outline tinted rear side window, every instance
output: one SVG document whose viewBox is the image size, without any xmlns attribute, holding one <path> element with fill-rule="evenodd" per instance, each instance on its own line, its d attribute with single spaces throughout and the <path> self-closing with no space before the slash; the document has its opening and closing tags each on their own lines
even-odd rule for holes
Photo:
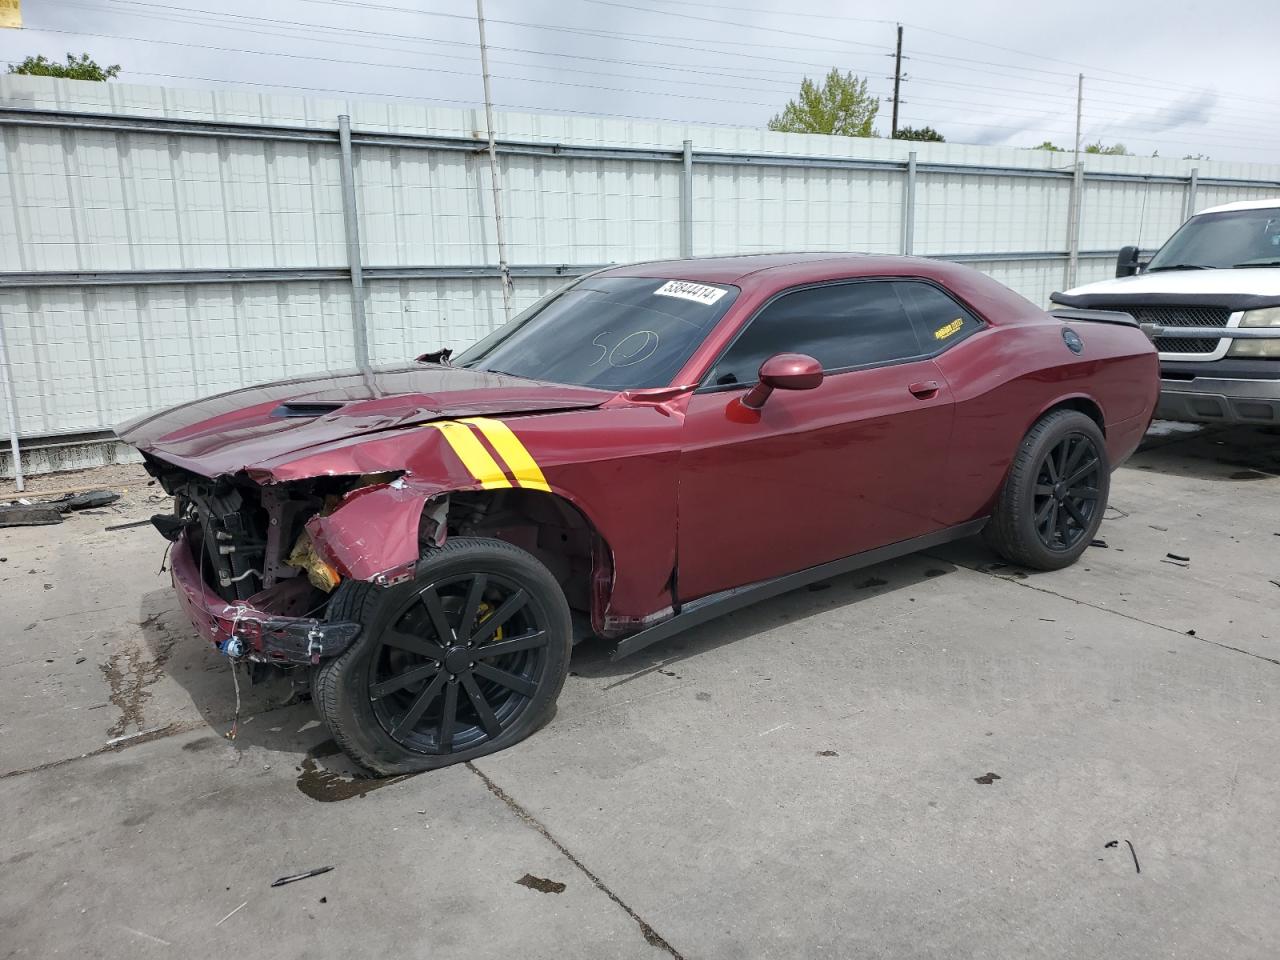
<svg viewBox="0 0 1280 960">
<path fill-rule="evenodd" d="M 715 366 L 708 381 L 711 385 L 755 383 L 762 362 L 775 354 L 789 352 L 813 356 L 827 371 L 894 361 L 927 352 L 931 347 L 923 349 L 892 282 L 865 281 L 814 287 L 781 296 L 763 309 L 750 323 Z"/>
<path fill-rule="evenodd" d="M 962 339 L 983 325 L 966 309 L 937 287 L 924 282 L 898 282 L 896 286 L 917 327 L 917 334 L 925 353 L 934 353 Z"/>
</svg>

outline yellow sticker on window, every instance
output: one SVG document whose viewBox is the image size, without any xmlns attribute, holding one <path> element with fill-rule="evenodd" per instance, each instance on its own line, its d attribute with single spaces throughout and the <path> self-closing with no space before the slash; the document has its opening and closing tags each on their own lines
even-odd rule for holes
<svg viewBox="0 0 1280 960">
<path fill-rule="evenodd" d="M 958 318 L 934 331 L 934 335 L 936 340 L 944 340 L 957 332 L 962 328 L 963 324 L 962 318 Z"/>
</svg>

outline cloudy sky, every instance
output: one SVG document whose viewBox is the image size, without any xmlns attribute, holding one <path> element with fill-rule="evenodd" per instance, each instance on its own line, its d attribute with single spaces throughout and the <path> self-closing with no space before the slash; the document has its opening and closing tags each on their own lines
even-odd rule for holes
<svg viewBox="0 0 1280 960">
<path fill-rule="evenodd" d="M 896 19 L 905 26 L 902 124 L 934 126 L 951 141 L 1031 146 L 1048 139 L 1069 148 L 1074 136 L 1076 73 L 1085 73 L 1084 140 L 1124 143 L 1132 153 L 1172 157 L 1201 153 L 1220 160 L 1280 163 L 1280 81 L 1273 65 L 1280 10 L 1275 0 L 1136 0 L 1077 0 L 1072 4 L 1036 4 L 1021 0 L 903 0 L 896 4 L 819 0 L 484 0 L 495 103 L 510 110 L 618 115 L 761 127 L 785 104 L 804 75 L 819 76 L 834 65 L 868 78 L 871 90 L 883 99 L 877 130 L 888 135 Z M 226 83 L 435 100 L 462 107 L 481 101 L 475 0 L 23 0 L 24 31 L 0 30 L 0 63 L 87 50 L 98 62 L 122 64 L 121 81 L 195 87 Z"/>
</svg>

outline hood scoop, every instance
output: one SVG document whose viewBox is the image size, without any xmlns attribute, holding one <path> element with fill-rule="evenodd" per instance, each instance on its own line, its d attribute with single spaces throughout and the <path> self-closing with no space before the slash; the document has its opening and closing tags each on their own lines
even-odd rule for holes
<svg viewBox="0 0 1280 960">
<path fill-rule="evenodd" d="M 347 404 L 342 402 L 307 401 L 284 402 L 272 410 L 270 416 L 274 418 L 317 418 L 341 409 Z"/>
</svg>

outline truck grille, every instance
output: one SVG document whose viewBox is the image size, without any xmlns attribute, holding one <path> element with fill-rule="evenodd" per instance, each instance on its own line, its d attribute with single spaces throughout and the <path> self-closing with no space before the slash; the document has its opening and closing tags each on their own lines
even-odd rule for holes
<svg viewBox="0 0 1280 960">
<path fill-rule="evenodd" d="M 1150 322 L 1169 327 L 1181 326 L 1225 327 L 1232 311 L 1224 307 L 1192 305 L 1160 305 L 1144 306 L 1128 304 L 1097 306 L 1097 309 L 1116 310 L 1132 314 L 1139 323 Z M 1214 352 L 1220 341 L 1216 338 L 1166 337 L 1155 337 L 1155 348 L 1162 353 L 1207 354 Z"/>
</svg>

